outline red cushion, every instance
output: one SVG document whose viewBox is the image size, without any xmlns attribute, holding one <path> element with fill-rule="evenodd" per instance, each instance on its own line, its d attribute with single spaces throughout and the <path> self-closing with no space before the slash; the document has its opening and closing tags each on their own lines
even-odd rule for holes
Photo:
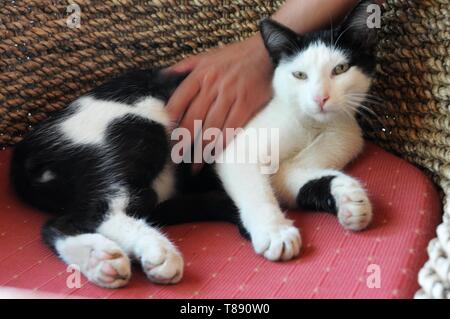
<svg viewBox="0 0 450 319">
<path fill-rule="evenodd" d="M 9 286 L 77 296 L 113 298 L 396 298 L 410 298 L 418 288 L 416 277 L 419 269 L 426 260 L 426 245 L 433 236 L 435 227 L 439 221 L 441 208 L 438 194 L 432 183 L 420 170 L 374 145 L 367 142 L 364 154 L 347 169 L 350 174 L 361 179 L 366 185 L 374 206 L 374 221 L 368 230 L 357 233 L 346 232 L 338 223 L 335 217 L 327 214 L 290 212 L 289 215 L 301 229 L 304 246 L 301 256 L 293 261 L 276 263 L 268 261 L 255 254 L 249 242 L 242 239 L 234 226 L 222 223 L 202 223 L 173 226 L 167 229 L 169 235 L 182 251 L 185 261 L 185 275 L 181 283 L 171 286 L 159 286 L 149 282 L 137 266 L 134 271 L 132 280 L 127 287 L 115 290 L 103 289 L 89 283 L 82 277 L 82 288 L 68 288 L 66 266 L 40 240 L 40 227 L 49 215 L 34 210 L 18 202 L 8 186 L 8 171 L 10 151 L 0 152 L 0 286 Z M 373 271 L 371 264 L 379 266 L 381 288 L 371 288 L 366 284 Z"/>
</svg>

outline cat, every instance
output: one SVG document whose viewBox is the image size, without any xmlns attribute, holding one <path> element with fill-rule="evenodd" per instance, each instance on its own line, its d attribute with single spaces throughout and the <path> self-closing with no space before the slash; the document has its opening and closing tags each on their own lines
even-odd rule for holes
<svg viewBox="0 0 450 319">
<path fill-rule="evenodd" d="M 257 253 L 272 261 L 289 260 L 300 254 L 301 238 L 299 231 L 283 212 L 284 208 L 299 208 L 334 213 L 344 228 L 356 231 L 366 228 L 372 219 L 372 207 L 366 191 L 359 181 L 339 171 L 360 153 L 363 147 L 362 132 L 355 118 L 358 106 L 364 101 L 370 86 L 375 63 L 372 52 L 375 42 L 375 31 L 366 26 L 369 1 L 360 1 L 338 27 L 300 35 L 269 18 L 260 22 L 260 32 L 274 67 L 272 100 L 244 127 L 244 132 L 253 128 L 277 128 L 279 132 L 279 169 L 271 174 L 261 174 L 261 163 L 237 163 L 225 160 L 206 167 L 198 174 L 192 174 L 189 163 L 174 164 L 170 157 L 170 141 L 171 123 L 164 107 L 173 92 L 186 76 L 157 70 L 136 70 L 111 80 L 79 98 L 36 127 L 14 149 L 10 175 L 13 188 L 23 201 L 37 208 L 58 215 L 43 226 L 42 235 L 44 241 L 66 264 L 75 264 L 90 281 L 102 287 L 115 288 L 126 285 L 131 276 L 130 259 L 138 260 L 150 281 L 160 284 L 175 284 L 183 277 L 183 257 L 158 226 L 205 220 L 220 220 L 235 223 L 243 235 L 249 239 Z M 259 153 L 255 146 L 238 143 L 245 134 L 238 134 L 224 151 L 223 156 L 241 152 Z"/>
</svg>

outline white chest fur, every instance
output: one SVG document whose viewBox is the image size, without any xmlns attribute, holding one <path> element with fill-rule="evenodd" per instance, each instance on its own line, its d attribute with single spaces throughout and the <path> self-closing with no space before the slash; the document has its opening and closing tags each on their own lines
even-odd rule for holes
<svg viewBox="0 0 450 319">
<path fill-rule="evenodd" d="M 352 139 L 346 137 L 351 136 L 360 139 L 361 137 L 360 129 L 355 119 L 344 114 L 335 114 L 332 121 L 324 122 L 320 122 L 306 115 L 300 115 L 296 109 L 280 101 L 275 98 L 258 114 L 248 123 L 244 129 L 245 133 L 253 130 L 258 133 L 262 130 L 272 130 L 266 134 L 258 134 L 258 143 L 247 143 L 240 140 L 247 138 L 245 134 L 238 135 L 234 141 L 230 143 L 224 153 L 231 161 L 236 158 L 226 153 L 251 153 L 255 156 L 249 156 L 249 158 L 257 158 L 261 159 L 269 156 L 280 163 L 296 156 L 306 150 L 311 148 L 326 135 L 333 135 L 334 139 L 341 140 L 340 145 L 345 144 L 347 138 L 351 144 Z M 274 131 L 277 130 L 277 139 L 271 139 L 271 135 Z M 276 148 L 272 143 L 277 142 Z M 335 147 L 335 145 L 330 145 L 330 147 Z"/>
</svg>

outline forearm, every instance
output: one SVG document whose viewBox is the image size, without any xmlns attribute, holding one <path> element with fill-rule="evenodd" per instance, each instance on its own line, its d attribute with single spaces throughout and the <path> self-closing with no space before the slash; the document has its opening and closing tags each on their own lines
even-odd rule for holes
<svg viewBox="0 0 450 319">
<path fill-rule="evenodd" d="M 342 17 L 359 1 L 356 0 L 287 0 L 285 4 L 272 16 L 273 19 L 285 25 L 298 33 L 304 33 L 322 28 L 332 24 L 337 25 Z"/>
<path fill-rule="evenodd" d="M 359 0 L 287 0 L 278 11 L 273 14 L 271 18 L 275 20 L 299 33 L 305 33 L 325 27 L 331 24 L 337 25 L 345 15 Z M 248 46 L 254 49 L 254 52 L 260 52 L 260 58 L 265 64 L 270 65 L 269 57 L 265 51 L 261 37 L 259 33 L 247 39 Z"/>
</svg>

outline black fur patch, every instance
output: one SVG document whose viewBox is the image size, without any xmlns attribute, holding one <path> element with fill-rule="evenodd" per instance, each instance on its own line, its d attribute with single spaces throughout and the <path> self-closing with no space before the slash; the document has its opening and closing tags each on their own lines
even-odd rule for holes
<svg viewBox="0 0 450 319">
<path fill-rule="evenodd" d="M 135 70 L 119 76 L 101 85 L 88 94 L 98 99 L 109 101 L 120 102 L 132 105 L 140 99 L 144 97 L 151 96 L 167 102 L 173 92 L 187 75 L 188 74 L 167 74 L 158 70 Z"/>
<path fill-rule="evenodd" d="M 305 184 L 299 191 L 297 197 L 297 203 L 299 206 L 301 208 L 309 210 L 330 212 L 336 215 L 337 211 L 335 200 L 331 192 L 331 183 L 335 176 L 325 176 L 318 179 L 312 180 Z"/>
</svg>

